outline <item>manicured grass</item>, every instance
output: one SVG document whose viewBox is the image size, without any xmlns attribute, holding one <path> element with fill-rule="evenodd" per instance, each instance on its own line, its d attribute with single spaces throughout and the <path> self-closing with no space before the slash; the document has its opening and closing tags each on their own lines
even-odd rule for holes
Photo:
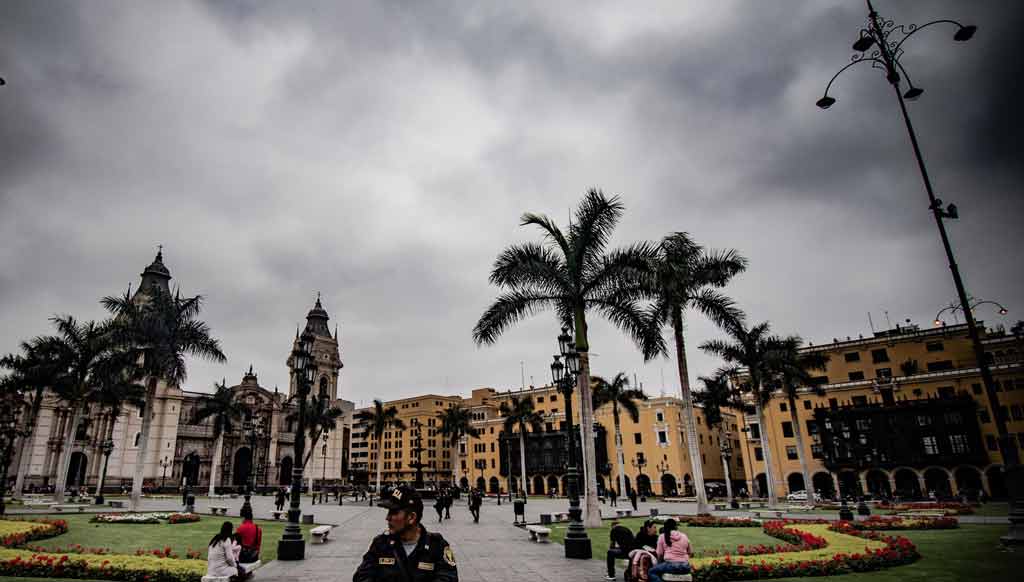
<svg viewBox="0 0 1024 582">
<path fill-rule="evenodd" d="M 91 516 L 86 514 L 74 515 L 61 514 L 43 516 L 52 519 L 65 519 L 68 523 L 68 532 L 59 536 L 35 542 L 30 545 L 57 550 L 76 544 L 92 548 L 109 548 L 113 553 L 133 555 L 137 549 L 152 550 L 169 546 L 183 559 L 190 548 L 200 551 L 204 560 L 208 542 L 219 530 L 223 521 L 231 521 L 236 527 L 242 521 L 238 518 L 215 517 L 203 515 L 201 521 L 194 523 L 170 524 L 163 522 L 159 524 L 100 524 L 88 522 Z M 276 559 L 277 545 L 287 522 L 256 520 L 263 531 L 261 559 L 264 563 Z M 311 525 L 302 525 L 303 531 L 307 535 Z"/>
<path fill-rule="evenodd" d="M 690 527 L 684 524 L 679 526 L 679 531 L 686 534 L 690 540 L 697 557 L 710 550 L 723 550 L 734 551 L 738 545 L 775 545 L 784 542 L 763 533 L 762 528 L 734 528 Z M 593 558 L 603 560 L 610 545 L 609 533 L 611 528 L 609 520 L 601 528 L 588 528 L 587 533 L 591 540 Z M 551 525 L 551 540 L 563 543 L 567 527 L 566 522 Z M 630 529 L 635 535 L 645 518 L 628 518 L 620 520 L 620 524 Z"/>
<path fill-rule="evenodd" d="M 957 582 L 965 580 L 1011 580 L 1024 568 L 1024 552 L 1006 553 L 998 549 L 999 537 L 1007 531 L 1004 526 L 962 525 L 958 530 L 910 531 L 892 532 L 912 540 L 922 555 L 922 559 L 911 565 L 901 566 L 870 573 L 815 578 L 814 581 L 859 582 Z M 792 582 L 807 579 L 785 578 L 780 580 Z"/>
</svg>

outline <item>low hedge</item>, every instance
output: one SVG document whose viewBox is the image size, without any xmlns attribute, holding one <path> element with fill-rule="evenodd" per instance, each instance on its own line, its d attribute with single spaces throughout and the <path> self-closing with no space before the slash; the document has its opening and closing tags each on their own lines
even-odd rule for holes
<svg viewBox="0 0 1024 582">
<path fill-rule="evenodd" d="M 116 580 L 126 582 L 196 582 L 205 574 L 207 566 L 204 560 L 187 560 L 141 556 L 111 555 L 107 556 L 83 554 L 79 557 L 72 557 L 66 554 L 42 554 L 20 550 L 0 549 L 0 575 L 25 577 Z"/>
<path fill-rule="evenodd" d="M 917 530 L 936 530 L 955 529 L 959 527 L 959 521 L 955 518 L 950 517 L 932 518 L 907 518 L 872 516 L 865 520 L 857 522 L 848 522 L 844 521 L 836 522 L 833 526 L 833 531 L 847 532 L 847 530 L 872 531 Z"/>
<path fill-rule="evenodd" d="M 5 519 L 0 521 L 0 546 L 7 547 L 17 547 L 32 541 L 48 538 L 65 533 L 68 528 L 67 522 L 63 520 L 49 520 L 45 519 L 35 520 L 21 520 Z"/>
</svg>

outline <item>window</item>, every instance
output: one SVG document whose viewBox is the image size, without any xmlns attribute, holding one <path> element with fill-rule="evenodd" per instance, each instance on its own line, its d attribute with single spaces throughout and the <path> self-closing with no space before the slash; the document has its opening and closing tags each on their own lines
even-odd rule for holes
<svg viewBox="0 0 1024 582">
<path fill-rule="evenodd" d="M 658 411 L 657 413 L 656 411 L 656 420 L 659 424 L 664 422 L 664 415 L 662 411 Z"/>
<path fill-rule="evenodd" d="M 133 447 L 138 447 L 140 443 L 141 433 L 137 432 L 134 437 L 134 442 Z"/>
<path fill-rule="evenodd" d="M 1024 416 L 1024 411 L 1020 405 L 1015 404 L 1011 406 L 1011 412 L 1013 420 L 1021 420 Z"/>
<path fill-rule="evenodd" d="M 943 342 L 939 341 L 933 342 L 926 342 L 925 347 L 926 345 L 926 351 L 931 352 L 935 352 L 944 351 L 944 346 Z"/>
<path fill-rule="evenodd" d="M 991 418 L 988 410 L 980 410 L 978 414 L 979 414 L 979 419 L 982 424 L 987 424 L 991 422 Z"/>
<path fill-rule="evenodd" d="M 969 447 L 969 442 L 966 434 L 951 434 L 949 438 L 951 450 L 952 454 L 966 454 L 970 452 Z"/>
<path fill-rule="evenodd" d="M 817 424 L 815 420 L 807 420 L 806 423 L 807 433 L 810 435 L 814 435 L 818 433 Z"/>
<path fill-rule="evenodd" d="M 493 453 L 495 452 L 495 443 L 493 442 L 491 443 L 490 444 L 490 452 Z"/>
<path fill-rule="evenodd" d="M 927 415 L 922 414 L 916 416 L 916 422 L 918 426 L 927 426 L 931 425 L 932 421 L 931 417 Z"/>
<path fill-rule="evenodd" d="M 823 450 L 821 444 L 812 444 L 811 446 L 812 458 L 817 459 L 823 459 Z"/>
<path fill-rule="evenodd" d="M 862 395 L 860 396 L 853 396 L 851 400 L 854 406 L 867 406 L 867 397 Z"/>
<path fill-rule="evenodd" d="M 758 424 L 751 424 L 749 428 L 750 428 L 750 434 L 752 438 L 756 439 L 760 439 L 760 432 Z"/>
<path fill-rule="evenodd" d="M 755 455 L 755 459 L 759 461 L 763 461 L 763 453 L 761 448 L 759 447 L 755 447 L 754 451 Z"/>
<path fill-rule="evenodd" d="M 788 421 L 782 423 L 783 436 L 786 438 L 791 438 L 794 436 L 792 423 Z"/>
<path fill-rule="evenodd" d="M 821 386 L 829 384 L 829 380 L 828 376 L 814 376 L 809 379 L 809 384 L 812 386 Z"/>
<path fill-rule="evenodd" d="M 889 357 L 885 348 L 871 350 L 872 360 L 873 363 L 884 363 L 890 361 Z"/>
<path fill-rule="evenodd" d="M 781 412 L 787 412 L 787 404 L 783 402 L 784 403 L 780 403 L 779 408 Z"/>
<path fill-rule="evenodd" d="M 953 399 L 955 396 L 955 392 L 953 386 L 938 387 L 938 396 L 942 399 Z"/>
<path fill-rule="evenodd" d="M 947 411 L 944 415 L 944 421 L 946 425 L 959 425 L 963 423 L 963 419 L 961 413 L 957 411 Z"/>
<path fill-rule="evenodd" d="M 936 438 L 935 436 L 926 436 L 921 438 L 921 442 L 924 454 L 930 456 L 939 454 Z"/>
<path fill-rule="evenodd" d="M 887 379 L 892 377 L 892 368 L 877 368 L 876 371 L 876 378 L 883 379 Z"/>
<path fill-rule="evenodd" d="M 864 371 L 853 371 L 848 373 L 848 377 L 849 381 L 861 381 L 865 379 Z"/>
<path fill-rule="evenodd" d="M 988 433 L 985 437 L 987 447 L 989 451 L 998 451 L 998 444 L 997 440 L 995 436 Z"/>
<path fill-rule="evenodd" d="M 642 444 L 642 434 L 640 433 L 634 433 L 634 443 L 637 444 Z"/>
<path fill-rule="evenodd" d="M 838 409 L 838 400 L 835 398 L 830 398 L 828 401 L 830 409 L 834 410 Z"/>
<path fill-rule="evenodd" d="M 659 430 L 657 433 L 658 437 L 658 443 L 663 445 L 668 443 L 667 434 L 667 432 L 663 430 Z"/>
<path fill-rule="evenodd" d="M 844 354 L 844 358 L 846 362 L 855 362 L 860 361 L 860 356 L 859 352 L 849 352 Z"/>
<path fill-rule="evenodd" d="M 786 449 L 787 460 L 794 460 L 798 459 L 797 449 L 796 446 L 787 446 Z"/>
<path fill-rule="evenodd" d="M 549 399 L 551 403 L 552 402 L 556 402 L 557 400 L 557 396 L 556 394 L 552 394 Z"/>
<path fill-rule="evenodd" d="M 539 403 L 543 403 L 545 401 L 543 396 L 539 396 L 537 399 L 538 404 Z"/>
<path fill-rule="evenodd" d="M 699 441 L 702 446 L 704 443 L 704 436 L 703 434 L 699 434 Z"/>
<path fill-rule="evenodd" d="M 803 408 L 806 410 L 811 410 L 812 408 L 812 403 L 808 400 L 803 400 Z"/>
<path fill-rule="evenodd" d="M 951 360 L 941 360 L 943 361 L 931 362 L 927 363 L 927 368 L 929 372 L 935 372 L 940 371 L 951 370 L 954 368 L 953 364 Z"/>
</svg>

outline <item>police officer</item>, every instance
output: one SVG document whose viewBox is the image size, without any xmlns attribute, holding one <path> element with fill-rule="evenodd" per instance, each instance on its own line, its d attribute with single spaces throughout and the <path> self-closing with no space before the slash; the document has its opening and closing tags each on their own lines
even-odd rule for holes
<svg viewBox="0 0 1024 582">
<path fill-rule="evenodd" d="M 392 491 L 391 496 L 381 501 L 378 505 L 387 509 L 387 532 L 374 538 L 353 576 L 353 582 L 458 582 L 458 574 L 453 550 L 440 534 L 428 532 L 420 523 L 423 512 L 422 499 L 414 489 L 402 486 Z"/>
</svg>

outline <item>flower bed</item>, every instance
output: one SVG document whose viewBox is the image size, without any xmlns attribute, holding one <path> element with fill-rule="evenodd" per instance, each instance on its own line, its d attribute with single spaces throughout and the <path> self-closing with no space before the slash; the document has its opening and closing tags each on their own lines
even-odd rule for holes
<svg viewBox="0 0 1024 582">
<path fill-rule="evenodd" d="M 833 526 L 833 531 L 840 531 L 844 533 L 850 529 L 863 531 L 908 530 L 931 530 L 954 529 L 960 527 L 957 519 L 952 517 L 930 518 L 908 518 L 872 516 L 865 520 L 858 522 L 836 522 Z"/>
<path fill-rule="evenodd" d="M 914 545 L 906 538 L 884 537 L 877 532 L 856 530 L 840 531 L 832 530 L 830 525 L 821 523 L 812 524 L 779 521 L 766 523 L 766 533 L 784 535 L 788 541 L 798 535 L 801 540 L 809 541 L 815 538 L 815 545 L 820 545 L 817 539 L 824 540 L 825 546 L 802 551 L 765 554 L 753 560 L 727 555 L 722 558 L 697 558 L 692 561 L 694 579 L 700 582 L 782 577 L 834 575 L 852 572 L 864 572 L 913 562 L 920 557 Z M 805 534 L 811 537 L 805 540 Z"/>
<path fill-rule="evenodd" d="M 41 519 L 32 521 L 8 520 L 0 520 L 0 546 L 9 547 L 20 546 L 28 542 L 51 537 L 64 533 L 68 530 L 67 522 L 63 520 L 51 520 Z"/>
<path fill-rule="evenodd" d="M 99 523 L 136 524 L 156 524 L 165 520 L 172 524 L 198 522 L 200 518 L 199 514 L 191 513 L 152 512 L 150 513 L 108 513 L 96 515 L 89 521 Z"/>
<path fill-rule="evenodd" d="M 163 559 L 149 556 L 99 555 L 84 554 L 73 558 L 67 555 L 38 553 L 21 550 L 0 549 L 0 575 L 45 578 L 78 578 L 112 580 L 127 582 L 197 582 L 206 573 L 206 562 L 202 560 Z"/>
<path fill-rule="evenodd" d="M 677 516 L 673 517 L 677 522 L 686 524 L 692 527 L 758 527 L 760 524 L 748 518 L 721 518 L 705 514 L 694 516 Z"/>
<path fill-rule="evenodd" d="M 919 503 L 902 503 L 898 504 L 888 503 L 879 503 L 877 508 L 904 512 L 906 511 L 927 510 L 942 510 L 946 512 L 946 515 L 970 515 L 974 513 L 973 507 L 967 504 L 956 502 L 923 502 Z"/>
</svg>

